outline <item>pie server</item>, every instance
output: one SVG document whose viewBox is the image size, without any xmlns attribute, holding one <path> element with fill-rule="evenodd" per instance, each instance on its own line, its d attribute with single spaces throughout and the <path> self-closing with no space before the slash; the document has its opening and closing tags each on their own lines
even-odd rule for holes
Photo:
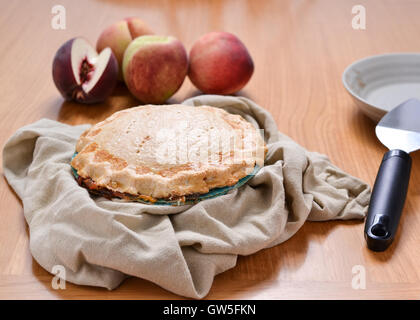
<svg viewBox="0 0 420 320">
<path fill-rule="evenodd" d="M 395 237 L 405 200 L 409 181 L 411 166 L 411 158 L 409 153 L 420 149 L 420 101 L 416 99 L 410 99 L 396 107 L 386 114 L 377 125 L 375 130 L 378 138 L 389 150 L 383 157 L 374 185 L 372 193 L 366 221 L 364 233 L 368 248 L 374 251 L 383 251 L 387 249 Z"/>
</svg>

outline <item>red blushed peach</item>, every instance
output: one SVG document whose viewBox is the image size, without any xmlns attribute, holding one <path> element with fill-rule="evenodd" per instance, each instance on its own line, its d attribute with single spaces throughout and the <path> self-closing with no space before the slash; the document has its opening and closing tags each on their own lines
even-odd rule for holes
<svg viewBox="0 0 420 320">
<path fill-rule="evenodd" d="M 199 89 L 205 93 L 218 94 L 231 94 L 243 88 L 252 76 L 254 69 L 254 65 L 251 57 L 243 43 L 235 35 L 225 32 L 211 32 L 203 36 L 194 43 L 190 52 L 189 59 L 190 63 L 188 75 L 193 84 Z"/>
<path fill-rule="evenodd" d="M 96 47 L 98 52 L 102 51 L 105 47 L 110 47 L 114 54 L 117 59 L 119 66 L 119 80 L 122 81 L 122 71 L 121 71 L 123 56 L 126 49 L 131 41 L 136 38 L 143 35 L 153 34 L 152 30 L 140 19 L 138 18 L 131 17 L 115 23 L 104 30 L 101 34 L 97 42 Z"/>
<path fill-rule="evenodd" d="M 188 59 L 186 51 L 182 43 L 174 37 L 168 36 L 149 36 L 140 36 L 133 40 L 127 48 L 124 55 L 122 68 L 124 80 L 131 93 L 138 99 L 144 103 L 161 104 L 171 97 L 181 86 L 186 76 L 188 69 Z"/>
</svg>

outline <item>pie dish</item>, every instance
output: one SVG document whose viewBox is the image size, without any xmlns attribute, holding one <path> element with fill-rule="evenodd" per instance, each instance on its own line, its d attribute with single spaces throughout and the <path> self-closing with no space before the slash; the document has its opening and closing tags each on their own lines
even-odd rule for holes
<svg viewBox="0 0 420 320">
<path fill-rule="evenodd" d="M 123 110 L 115 113 L 105 120 L 93 126 L 81 135 L 76 146 L 76 153 L 71 162 L 77 180 L 80 185 L 87 188 L 91 193 L 128 200 L 143 200 L 154 203 L 160 199 L 185 201 L 186 197 L 190 199 L 196 196 L 206 194 L 215 189 L 233 186 L 246 177 L 255 172 L 255 169 L 263 166 L 267 149 L 261 134 L 254 126 L 239 115 L 230 114 L 222 109 L 208 106 L 164 105 L 146 105 Z"/>
</svg>

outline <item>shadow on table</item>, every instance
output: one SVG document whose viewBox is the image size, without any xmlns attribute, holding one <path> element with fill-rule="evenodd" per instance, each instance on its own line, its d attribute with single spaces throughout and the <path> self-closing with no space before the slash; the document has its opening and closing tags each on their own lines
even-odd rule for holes
<svg viewBox="0 0 420 320">
<path fill-rule="evenodd" d="M 123 109 L 139 105 L 139 101 L 134 98 L 123 84 L 118 84 L 111 96 L 106 99 L 103 103 L 91 104 L 83 104 L 71 101 L 64 101 L 61 106 L 57 120 L 68 124 L 75 125 L 87 123 L 93 124 L 105 119 L 114 113 Z"/>
<path fill-rule="evenodd" d="M 375 132 L 376 123 L 361 111 L 357 109 L 353 114 L 349 123 L 349 127 L 345 129 L 352 131 L 352 135 L 354 135 L 360 142 L 360 143 L 368 145 L 374 148 L 379 151 L 382 149 L 385 151 L 385 148 L 380 142 L 377 138 Z"/>
<path fill-rule="evenodd" d="M 342 226 L 351 227 L 358 224 L 361 224 L 361 220 L 349 220 L 347 221 L 306 222 L 298 232 L 291 238 L 285 242 L 274 247 L 262 250 L 250 256 L 239 256 L 237 265 L 233 268 L 217 276 L 211 289 L 207 299 L 249 299 L 258 298 L 259 294 L 264 292 L 268 287 L 282 286 L 282 280 L 278 278 L 282 268 L 287 269 L 288 274 L 294 274 L 301 268 L 307 257 L 309 244 L 313 242 L 321 245 L 335 227 Z M 287 296 L 270 297 L 273 299 L 287 299 Z M 221 294 L 221 292 L 230 292 L 227 294 Z"/>
<path fill-rule="evenodd" d="M 132 277 L 127 279 L 118 287 L 112 291 L 105 288 L 83 285 L 77 285 L 66 281 L 66 289 L 53 289 L 52 284 L 54 276 L 49 273 L 45 270 L 33 259 L 32 270 L 33 274 L 49 293 L 57 299 L 82 299 L 91 300 L 114 299 L 116 300 L 121 299 L 161 300 L 168 299 L 185 299 L 185 298 L 172 293 L 147 280 Z"/>
</svg>

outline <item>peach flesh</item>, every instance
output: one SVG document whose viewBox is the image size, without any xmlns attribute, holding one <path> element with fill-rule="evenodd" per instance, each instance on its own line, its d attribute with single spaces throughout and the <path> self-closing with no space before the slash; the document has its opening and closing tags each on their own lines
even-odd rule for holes
<svg viewBox="0 0 420 320">
<path fill-rule="evenodd" d="M 73 38 L 62 45 L 57 52 L 54 58 L 52 72 L 55 85 L 65 99 L 72 100 L 83 103 L 96 103 L 105 100 L 112 92 L 117 82 L 118 66 L 116 59 L 112 52 L 109 48 L 104 49 L 99 55 L 96 52 L 83 38 Z"/>
</svg>

